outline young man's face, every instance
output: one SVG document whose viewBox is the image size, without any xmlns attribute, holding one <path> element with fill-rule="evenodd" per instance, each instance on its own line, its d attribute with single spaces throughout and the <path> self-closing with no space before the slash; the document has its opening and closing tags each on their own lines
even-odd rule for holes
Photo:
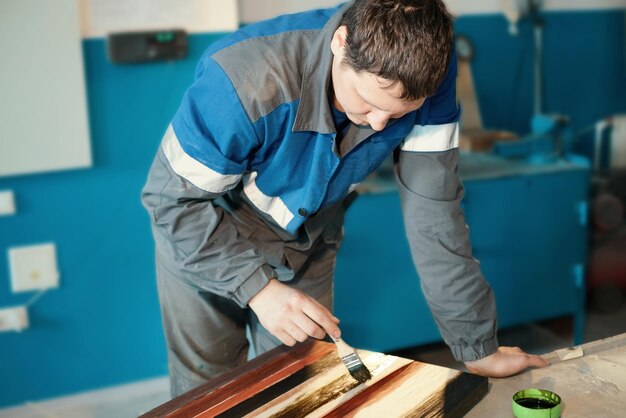
<svg viewBox="0 0 626 418">
<path fill-rule="evenodd" d="M 334 104 L 337 109 L 346 113 L 347 117 L 354 123 L 358 125 L 369 125 L 374 131 L 382 131 L 390 119 L 397 119 L 412 111 L 419 109 L 424 104 L 425 98 L 410 101 L 400 98 L 404 90 L 398 81 L 394 83 L 367 72 L 356 72 L 348 65 L 343 62 L 346 28 L 342 26 L 336 30 L 331 43 L 331 49 L 334 56 L 332 66 L 332 78 L 334 93 Z"/>
</svg>

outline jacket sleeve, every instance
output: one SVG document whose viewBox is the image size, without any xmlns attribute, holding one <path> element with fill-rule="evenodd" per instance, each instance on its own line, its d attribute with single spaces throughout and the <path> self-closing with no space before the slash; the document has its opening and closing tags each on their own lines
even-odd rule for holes
<svg viewBox="0 0 626 418">
<path fill-rule="evenodd" d="M 229 81 L 219 68 L 213 68 L 212 73 L 201 75 L 186 93 L 181 106 L 165 135 L 151 169 L 142 193 L 142 203 L 150 215 L 156 244 L 157 257 L 169 274 L 203 289 L 230 299 L 243 307 L 261 290 L 276 273 L 242 232 L 230 214 L 217 204 L 219 197 L 237 186 L 246 171 L 258 141 Z"/>
<path fill-rule="evenodd" d="M 398 182 L 406 231 L 413 259 L 420 277 L 422 290 L 444 340 L 450 347 L 455 358 L 460 361 L 471 361 L 487 356 L 497 350 L 497 320 L 494 296 L 480 270 L 478 261 L 473 258 L 468 229 L 460 203 L 463 196 L 463 187 L 458 174 L 458 114 L 453 83 L 444 83 L 430 102 L 427 117 L 436 123 L 415 126 L 401 146 L 396 167 L 396 176 Z"/>
</svg>

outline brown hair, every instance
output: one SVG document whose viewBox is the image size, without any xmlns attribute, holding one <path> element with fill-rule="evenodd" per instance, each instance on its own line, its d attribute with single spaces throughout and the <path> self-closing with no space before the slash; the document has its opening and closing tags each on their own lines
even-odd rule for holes
<svg viewBox="0 0 626 418">
<path fill-rule="evenodd" d="M 356 71 L 367 71 L 389 81 L 399 81 L 404 89 L 402 99 L 414 100 L 434 94 L 445 77 L 452 53 L 454 40 L 452 24 L 452 17 L 441 0 L 356 0 L 343 17 L 341 24 L 346 26 L 347 32 L 344 62 L 349 65 Z"/>
</svg>

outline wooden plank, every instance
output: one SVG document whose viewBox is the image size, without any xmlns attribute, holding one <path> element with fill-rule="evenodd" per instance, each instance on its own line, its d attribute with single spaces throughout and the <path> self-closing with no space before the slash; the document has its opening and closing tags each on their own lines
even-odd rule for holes
<svg viewBox="0 0 626 418">
<path fill-rule="evenodd" d="M 399 376 L 401 376 L 412 363 L 409 363 L 387 375 L 382 379 L 375 382 L 366 389 L 360 392 L 353 397 L 350 402 L 343 403 L 324 414 L 322 418 L 342 418 L 356 409 L 359 405 L 364 404 L 373 398 L 378 397 L 381 390 L 392 382 Z M 319 412 L 323 413 L 325 411 L 321 410 Z"/>
<path fill-rule="evenodd" d="M 291 376 L 257 394 L 256 396 L 245 401 L 230 410 L 226 413 L 219 416 L 220 418 L 250 416 L 259 416 L 260 412 L 268 409 L 274 403 L 285 398 L 294 388 L 299 388 L 304 384 L 310 384 L 309 381 L 317 379 L 329 370 L 333 370 L 337 367 L 342 367 L 346 370 L 338 356 L 331 354 L 300 370 Z"/>
<path fill-rule="evenodd" d="M 372 374 L 372 379 L 362 384 L 352 378 L 339 358 L 333 344 L 319 341 L 310 341 L 292 348 L 280 347 L 144 415 L 144 417 L 218 417 L 222 418 L 239 417 L 290 417 L 332 418 L 347 417 L 461 417 L 487 393 L 487 379 L 458 371 L 385 354 L 359 350 L 359 355 Z"/>
<path fill-rule="evenodd" d="M 344 403 L 324 416 L 324 418 L 365 417 L 382 417 L 393 411 L 393 417 L 441 417 L 452 418 L 464 416 L 488 391 L 487 379 L 477 376 L 433 365 L 417 362 L 412 362 L 405 367 L 396 370 L 386 378 L 379 381 L 369 390 L 362 392 L 348 402 Z"/>
<path fill-rule="evenodd" d="M 316 344 L 311 340 L 291 348 L 282 345 L 254 359 L 237 368 L 225 373 L 198 387 L 144 414 L 140 418 L 173 417 L 182 417 L 195 416 L 208 409 L 207 405 L 212 405 L 218 402 L 217 399 L 229 399 L 251 382 L 253 376 L 262 377 L 260 384 L 254 385 L 253 391 L 247 391 L 242 394 L 243 400 L 246 396 L 252 396 L 254 390 L 259 391 L 286 377 L 290 374 L 325 356 L 334 350 L 333 344 Z"/>
<path fill-rule="evenodd" d="M 359 355 L 372 374 L 372 379 L 361 385 L 349 375 L 344 365 L 334 353 L 328 356 L 334 361 L 325 368 L 321 370 L 309 380 L 291 388 L 287 391 L 274 399 L 270 399 L 266 405 L 250 413 L 247 417 L 262 417 L 266 416 L 279 417 L 291 417 L 300 416 L 321 417 L 329 410 L 349 400 L 357 394 L 365 390 L 394 371 L 409 364 L 410 360 L 392 356 L 387 356 L 377 353 L 359 351 Z"/>
</svg>

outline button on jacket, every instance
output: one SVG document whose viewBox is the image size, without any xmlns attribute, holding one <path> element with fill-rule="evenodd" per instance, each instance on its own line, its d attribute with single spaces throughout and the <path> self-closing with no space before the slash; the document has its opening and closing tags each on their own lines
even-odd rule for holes
<svg viewBox="0 0 626 418">
<path fill-rule="evenodd" d="M 452 59 L 446 76 L 435 95 L 426 99 L 422 108 L 390 122 L 381 132 L 352 124 L 338 138 L 329 99 L 332 56 L 330 42 L 346 6 L 284 16 L 247 26 L 211 45 L 199 61 L 195 78 L 165 134 L 141 197 L 152 218 L 158 256 L 168 259 L 171 271 L 199 287 L 229 298 L 243 307 L 285 264 L 278 250 L 275 261 L 261 257 L 247 235 L 259 227 L 271 231 L 283 245 L 291 269 L 297 269 L 297 251 L 305 251 L 316 239 L 340 236 L 345 197 L 397 149 L 396 170 L 407 234 L 425 296 L 443 336 L 457 359 L 465 361 L 481 357 L 497 349 L 495 304 L 491 293 L 471 252 L 467 227 L 459 204 L 464 192 L 457 173 L 459 111 L 455 93 L 456 58 Z"/>
</svg>

